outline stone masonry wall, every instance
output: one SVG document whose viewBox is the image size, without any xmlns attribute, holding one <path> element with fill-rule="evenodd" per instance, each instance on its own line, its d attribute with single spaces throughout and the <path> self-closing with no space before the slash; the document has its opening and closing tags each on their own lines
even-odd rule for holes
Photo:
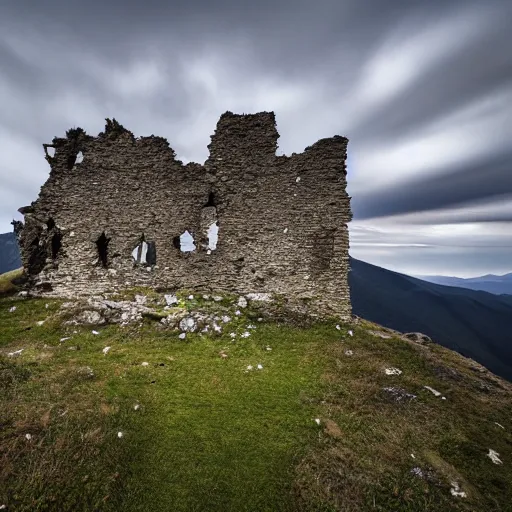
<svg viewBox="0 0 512 512">
<path fill-rule="evenodd" d="M 314 314 L 333 314 L 345 319 L 350 318 L 351 310 L 347 277 L 349 266 L 347 222 L 351 220 L 350 199 L 346 192 L 346 138 L 338 136 L 318 141 L 300 154 L 276 156 L 278 134 L 273 113 L 264 112 L 252 115 L 238 115 L 228 112 L 221 116 L 209 147 L 210 155 L 205 164 L 181 164 L 165 139 L 153 136 L 137 138 L 114 120 L 107 120 L 105 131 L 96 137 L 87 136 L 81 129 L 68 130 L 66 138 L 55 138 L 51 145 L 44 145 L 52 171 L 36 202 L 19 210 L 25 215 L 25 225 L 21 235 L 22 258 L 32 288 L 53 295 L 67 297 L 114 291 L 126 287 L 147 286 L 168 290 L 183 288 L 204 292 L 219 291 L 239 293 L 261 292 L 280 295 L 293 307 L 307 308 Z M 132 252 L 142 239 L 149 244 L 148 261 L 156 254 L 155 264 L 135 263 Z M 186 231 L 194 237 L 196 248 L 193 252 L 181 252 L 178 237 Z M 208 250 L 207 228 L 216 220 L 219 230 L 216 250 Z"/>
</svg>

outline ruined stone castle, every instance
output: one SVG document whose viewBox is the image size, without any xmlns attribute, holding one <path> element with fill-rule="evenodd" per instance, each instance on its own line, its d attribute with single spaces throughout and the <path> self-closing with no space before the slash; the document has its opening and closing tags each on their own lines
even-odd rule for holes
<svg viewBox="0 0 512 512">
<path fill-rule="evenodd" d="M 54 138 L 51 144 L 43 144 L 51 172 L 36 201 L 19 210 L 26 218 L 20 237 L 23 262 L 31 288 L 50 295 L 68 297 L 116 291 L 123 288 L 146 286 L 161 290 L 187 289 L 206 292 L 257 293 L 277 295 L 292 308 L 349 319 L 351 312 L 348 282 L 349 258 L 349 238 L 347 224 L 351 219 L 350 199 L 346 191 L 346 165 L 347 138 L 339 136 L 320 140 L 300 154 L 276 156 L 278 135 L 274 113 L 266 112 L 250 115 L 238 115 L 228 112 L 221 116 L 209 147 L 209 157 L 203 165 L 178 161 L 166 139 L 156 136 L 136 137 L 116 121 L 107 119 L 105 130 L 96 137 L 89 136 L 80 128 L 68 130 L 65 138 Z"/>
</svg>

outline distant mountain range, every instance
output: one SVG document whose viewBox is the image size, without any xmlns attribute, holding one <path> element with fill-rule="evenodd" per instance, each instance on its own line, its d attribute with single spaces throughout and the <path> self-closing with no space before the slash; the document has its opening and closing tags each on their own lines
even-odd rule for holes
<svg viewBox="0 0 512 512">
<path fill-rule="evenodd" d="M 5 233 L 0 235 L 0 274 L 6 272 L 17 269 L 21 267 L 21 261 L 19 249 L 14 233 Z"/>
<path fill-rule="evenodd" d="M 467 284 L 479 286 L 483 283 L 487 284 L 505 285 L 509 281 L 512 287 L 512 274 L 501 276 L 488 275 L 480 278 L 462 279 L 465 288 L 453 286 L 458 278 L 441 278 L 450 280 L 450 286 L 430 282 L 391 271 L 355 259 L 350 257 L 351 269 L 349 279 L 353 312 L 358 316 L 401 332 L 423 332 L 438 343 L 477 361 L 498 375 L 512 381 L 512 295 L 496 295 L 482 291 L 468 289 Z M 0 234 L 0 274 L 22 266 L 14 233 Z M 425 276 L 431 279 L 439 276 Z"/>
<path fill-rule="evenodd" d="M 351 270 L 349 280 L 353 310 L 354 314 L 371 321 L 402 332 L 418 331 L 427 334 L 436 342 L 475 360 L 485 366 L 496 374 L 512 381 L 512 295 L 496 295 L 486 292 L 435 284 L 391 271 L 351 258 Z"/>
<path fill-rule="evenodd" d="M 490 274 L 472 278 L 463 278 L 440 276 L 413 276 L 419 279 L 433 283 L 449 286 L 461 287 L 474 290 L 486 291 L 495 294 L 508 294 L 512 295 L 512 272 L 501 276 Z"/>
</svg>

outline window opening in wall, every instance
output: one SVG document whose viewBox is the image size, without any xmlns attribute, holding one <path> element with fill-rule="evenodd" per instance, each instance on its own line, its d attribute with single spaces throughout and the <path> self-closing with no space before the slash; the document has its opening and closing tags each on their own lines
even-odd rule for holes
<svg viewBox="0 0 512 512">
<path fill-rule="evenodd" d="M 155 242 L 151 241 L 146 242 L 143 236 L 141 240 L 131 253 L 135 263 L 150 266 L 156 265 L 156 246 Z"/>
<path fill-rule="evenodd" d="M 50 217 L 48 221 L 47 222 L 47 227 L 48 231 L 52 230 L 55 226 L 56 225 L 54 219 Z"/>
<path fill-rule="evenodd" d="M 79 151 L 77 155 L 75 160 L 75 164 L 79 164 L 82 163 L 83 159 L 83 155 L 82 151 Z"/>
<path fill-rule="evenodd" d="M 146 264 L 147 261 L 146 256 L 147 258 L 148 245 L 143 239 L 134 249 L 132 252 L 132 256 L 135 262 L 141 264 Z"/>
<path fill-rule="evenodd" d="M 210 192 L 207 203 L 203 206 L 208 207 L 216 207 L 217 205 L 217 204 L 214 192 Z"/>
<path fill-rule="evenodd" d="M 190 232 L 187 230 L 179 236 L 173 237 L 173 243 L 174 247 L 178 249 L 182 252 L 191 252 L 196 250 L 196 247 L 194 239 Z"/>
<path fill-rule="evenodd" d="M 106 237 L 104 231 L 97 240 L 96 243 L 98 254 L 99 263 L 105 268 L 108 266 L 108 246 L 110 239 Z"/>
<path fill-rule="evenodd" d="M 217 248 L 218 236 L 219 228 L 217 214 L 217 206 L 218 202 L 214 192 L 210 192 L 209 194 L 207 203 L 203 207 L 201 213 L 201 233 L 200 246 L 202 250 L 206 250 L 207 254 L 211 254 L 211 252 Z"/>
<path fill-rule="evenodd" d="M 62 235 L 59 231 L 53 235 L 51 239 L 52 259 L 56 260 L 59 255 L 62 245 Z"/>
<path fill-rule="evenodd" d="M 219 228 L 217 222 L 213 222 L 209 227 L 207 232 L 208 242 L 207 250 L 211 251 L 216 249 L 217 245 Z"/>
</svg>

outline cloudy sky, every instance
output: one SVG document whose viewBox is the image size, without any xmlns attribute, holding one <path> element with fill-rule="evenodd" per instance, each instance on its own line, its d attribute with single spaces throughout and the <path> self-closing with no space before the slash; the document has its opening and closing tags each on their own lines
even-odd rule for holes
<svg viewBox="0 0 512 512">
<path fill-rule="evenodd" d="M 0 5 L 0 232 L 10 231 L 17 208 L 35 199 L 49 172 L 41 144 L 77 125 L 94 135 L 103 130 L 105 117 L 115 117 L 138 136 L 154 134 L 166 137 L 182 161 L 205 161 L 208 142 L 220 114 L 228 109 L 237 113 L 275 110 L 280 134 L 280 154 L 299 152 L 318 139 L 338 134 L 349 137 L 348 182 L 355 217 L 350 226 L 352 256 L 403 273 L 467 276 L 512 272 L 512 29 L 512 2 L 506 0 L 188 0 L 184 1 L 134 0 L 1 0 Z"/>
</svg>

